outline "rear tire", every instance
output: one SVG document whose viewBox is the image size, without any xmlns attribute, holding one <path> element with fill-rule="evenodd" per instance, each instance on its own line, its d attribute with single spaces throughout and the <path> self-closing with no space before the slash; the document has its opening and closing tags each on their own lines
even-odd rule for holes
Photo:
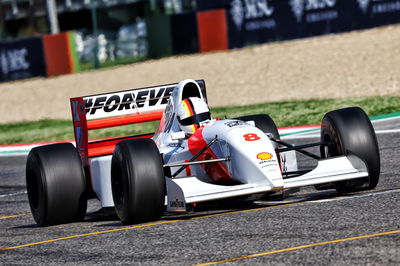
<svg viewBox="0 0 400 266">
<path fill-rule="evenodd" d="M 113 198 L 117 214 L 123 224 L 131 224 L 159 220 L 163 214 L 165 198 L 165 183 L 162 159 L 157 147 L 153 140 L 149 139 L 133 139 L 119 142 L 116 146 L 112 157 L 111 170 L 111 178 Z"/>
<path fill-rule="evenodd" d="M 358 107 L 350 107 L 329 112 L 323 117 L 321 128 L 321 141 L 330 143 L 326 152 L 327 157 L 355 155 L 361 159 L 366 164 L 369 176 L 365 178 L 334 183 L 336 190 L 340 193 L 353 192 L 361 190 L 366 190 L 375 188 L 379 180 L 380 170 L 380 157 L 377 139 L 371 123 L 368 117 L 362 109 Z"/>
<path fill-rule="evenodd" d="M 43 146 L 32 149 L 28 155 L 26 167 L 26 179 L 29 202 L 34 219 L 39 226 L 45 226 L 65 223 L 83 220 L 86 212 L 87 203 L 85 178 L 81 162 L 80 156 L 73 145 L 69 143 L 56 144 Z"/>
</svg>

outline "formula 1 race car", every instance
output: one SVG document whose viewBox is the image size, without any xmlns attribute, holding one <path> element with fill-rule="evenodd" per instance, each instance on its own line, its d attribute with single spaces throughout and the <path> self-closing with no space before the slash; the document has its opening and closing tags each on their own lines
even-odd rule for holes
<svg viewBox="0 0 400 266">
<path fill-rule="evenodd" d="M 184 80 L 179 83 L 69 99 L 71 104 L 76 146 L 66 143 L 42 146 L 32 149 L 27 158 L 26 173 L 28 196 L 33 216 L 38 225 L 43 226 L 84 220 L 88 198 L 99 198 L 103 210 L 113 208 L 124 225 L 160 219 L 164 212 L 186 212 L 196 203 L 238 197 L 254 200 L 276 191 L 305 186 L 314 186 L 318 189 L 335 189 L 340 192 L 350 192 L 374 188 L 378 182 L 380 171 L 380 159 L 377 141 L 371 122 L 362 109 L 353 107 L 328 112 L 322 119 L 320 142 L 294 146 L 281 140 L 276 125 L 268 115 L 262 114 L 226 119 L 212 118 L 207 103 L 207 95 L 204 81 Z M 88 137 L 89 130 L 140 123 L 159 120 L 159 126 L 155 133 L 145 135 L 90 141 Z M 298 169 L 296 151 L 317 160 L 316 166 L 311 169 Z M 320 154 L 316 155 L 304 149 L 311 147 L 320 147 Z"/>
</svg>

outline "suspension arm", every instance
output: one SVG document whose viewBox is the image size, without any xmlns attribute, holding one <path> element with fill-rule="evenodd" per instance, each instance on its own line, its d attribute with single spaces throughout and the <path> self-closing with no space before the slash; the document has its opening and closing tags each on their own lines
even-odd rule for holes
<svg viewBox="0 0 400 266">
<path fill-rule="evenodd" d="M 214 136 L 216 137 L 213 139 L 197 153 L 187 162 L 192 162 L 196 160 L 199 156 L 209 148 L 217 141 L 218 141 L 218 136 Z M 171 178 L 174 178 L 185 169 L 188 165 L 182 165 L 182 167 L 177 170 L 172 176 Z"/>
<path fill-rule="evenodd" d="M 322 159 L 321 157 L 314 154 L 310 152 L 301 149 L 317 146 L 325 146 L 329 144 L 322 142 L 313 143 L 295 146 L 286 142 L 273 138 L 275 137 L 270 137 L 271 140 L 279 144 L 287 147 L 288 148 L 276 149 L 276 152 L 281 152 L 293 150 L 297 151 L 305 155 L 315 159 L 318 160 Z"/>
</svg>

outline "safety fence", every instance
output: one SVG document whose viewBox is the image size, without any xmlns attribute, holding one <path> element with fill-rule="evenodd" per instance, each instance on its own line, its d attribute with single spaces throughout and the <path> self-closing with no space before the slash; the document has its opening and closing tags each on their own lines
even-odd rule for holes
<svg viewBox="0 0 400 266">
<path fill-rule="evenodd" d="M 46 35 L 21 39 L 17 40 L 0 42 L 0 81 L 9 81 L 40 76 L 44 77 L 49 76 L 72 73 L 79 71 L 79 65 L 75 48 L 74 36 L 74 32 L 68 32 L 52 35 Z"/>
<path fill-rule="evenodd" d="M 400 0 L 196 0 L 196 11 L 176 14 L 156 14 L 150 15 L 134 24 L 121 27 L 117 33 L 110 34 L 101 32 L 96 35 L 79 32 L 69 32 L 52 35 L 46 35 L 11 41 L 0 41 L 0 82 L 39 76 L 51 76 L 76 72 L 82 70 L 138 61 L 150 58 L 157 58 L 180 54 L 186 54 L 231 49 L 269 42 L 288 40 L 376 27 L 400 22 Z"/>
</svg>

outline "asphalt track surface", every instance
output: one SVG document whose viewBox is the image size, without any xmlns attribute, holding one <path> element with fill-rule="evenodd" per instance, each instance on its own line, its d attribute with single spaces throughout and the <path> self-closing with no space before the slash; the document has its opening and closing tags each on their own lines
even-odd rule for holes
<svg viewBox="0 0 400 266">
<path fill-rule="evenodd" d="M 400 265 L 400 179 L 399 175 L 400 143 L 400 119 L 375 123 L 381 155 L 381 175 L 379 184 L 374 190 L 339 196 L 334 190 L 318 191 L 311 187 L 290 193 L 283 199 L 275 198 L 254 202 L 231 202 L 199 207 L 193 212 L 183 215 L 164 215 L 160 221 L 132 226 L 124 226 L 115 218 L 104 219 L 92 213 L 99 208 L 97 201 L 90 200 L 88 214 L 84 222 L 43 228 L 37 227 L 31 215 L 27 198 L 25 183 L 25 156 L 9 157 L 0 157 L 0 265 L 34 265 L 45 264 L 86 265 L 97 264 L 192 265 L 213 262 L 246 265 L 367 265 Z M 307 158 L 299 157 L 300 165 L 313 164 Z M 295 141 L 301 143 L 313 141 L 312 135 Z"/>
</svg>

